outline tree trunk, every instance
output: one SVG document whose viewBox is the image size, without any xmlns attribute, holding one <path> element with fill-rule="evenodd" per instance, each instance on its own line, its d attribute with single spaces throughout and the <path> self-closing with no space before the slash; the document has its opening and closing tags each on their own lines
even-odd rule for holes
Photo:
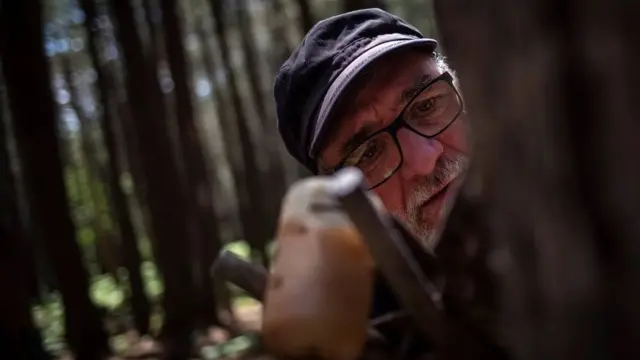
<svg viewBox="0 0 640 360">
<path fill-rule="evenodd" d="M 270 3 L 271 3 L 273 16 L 269 16 L 267 20 L 270 26 L 270 30 L 273 34 L 273 37 L 278 40 L 272 42 L 275 50 L 272 54 L 270 64 L 273 75 L 278 71 L 280 66 L 284 63 L 292 51 L 291 47 L 287 40 L 287 25 L 288 23 L 284 6 L 281 0 L 271 0 Z M 301 30 L 305 29 L 301 26 L 299 26 Z"/>
<path fill-rule="evenodd" d="M 193 214 L 198 232 L 192 251 L 196 259 L 194 277 L 196 281 L 199 325 L 204 327 L 211 324 L 219 324 L 217 313 L 213 285 L 209 273 L 215 257 L 220 250 L 220 239 L 217 216 L 212 202 L 213 196 L 205 156 L 196 123 L 188 79 L 190 78 L 186 56 L 182 39 L 183 35 L 178 15 L 177 1 L 173 0 L 161 0 L 167 56 L 175 88 L 177 119 L 181 149 L 186 168 L 187 187 L 190 201 L 190 209 Z"/>
<path fill-rule="evenodd" d="M 16 227 L 8 228 L 4 222 L 0 226 L 0 286 L 4 294 L 0 299 L 0 314 L 3 320 L 0 326 L 0 357 L 8 359 L 26 359 L 43 360 L 52 358 L 44 350 L 39 330 L 35 328 L 31 316 L 31 303 L 29 293 L 29 276 L 31 271 L 29 257 L 26 252 L 25 239 Z M 3 207 L 8 199 L 2 198 Z"/>
<path fill-rule="evenodd" d="M 273 16 L 268 17 L 269 28 L 272 35 L 271 39 L 273 47 L 268 56 L 269 70 L 271 73 L 270 83 L 275 82 L 275 76 L 281 67 L 290 55 L 292 51 L 292 47 L 287 39 L 287 32 L 291 30 L 281 0 L 271 0 Z M 285 187 L 302 177 L 308 176 L 306 174 L 301 176 L 300 167 L 304 168 L 287 152 L 283 142 L 279 138 L 277 131 L 277 119 L 271 121 L 274 132 L 275 145 L 285 172 Z M 278 198 L 277 204 L 280 204 L 282 198 Z M 304 26 L 300 25 L 300 30 L 304 31 Z M 271 113 L 275 112 L 273 108 L 270 108 Z M 307 7 L 305 11 L 310 11 Z M 279 207 L 277 211 L 279 214 Z"/>
<path fill-rule="evenodd" d="M 93 0 L 82 0 L 81 5 L 85 14 L 85 29 L 87 33 L 89 54 L 96 73 L 97 83 L 102 110 L 101 129 L 108 155 L 108 175 L 107 184 L 121 239 L 122 259 L 127 270 L 131 293 L 130 301 L 136 329 L 140 335 L 146 334 L 149 329 L 150 306 L 146 296 L 140 270 L 141 258 L 126 196 L 121 187 L 119 179 L 124 170 L 120 160 L 116 135 L 116 124 L 112 112 L 113 95 L 109 91 L 110 87 L 104 73 L 98 50 L 98 40 L 100 35 L 96 26 L 97 14 Z"/>
<path fill-rule="evenodd" d="M 0 118 L 6 119 L 3 124 L 4 138 L 4 143 L 3 148 L 7 153 L 8 159 L 4 166 L 8 166 L 12 172 L 12 184 L 6 181 L 7 189 L 13 189 L 17 214 L 20 221 L 21 230 L 20 235 L 29 240 L 28 241 L 26 253 L 29 255 L 29 259 L 32 267 L 30 296 L 35 300 L 42 303 L 45 295 L 59 289 L 52 269 L 51 260 L 47 255 L 43 243 L 43 239 L 38 238 L 33 235 L 39 225 L 33 223 L 28 207 L 28 196 L 25 189 L 25 183 L 22 169 L 20 169 L 18 153 L 12 124 L 10 118 L 7 93 L 4 76 L 0 74 L 0 98 L 2 114 Z"/>
<path fill-rule="evenodd" d="M 58 145 L 56 113 L 50 86 L 50 79 L 42 36 L 41 9 L 40 2 L 36 0 L 2 2 L 2 34 L 12 34 L 2 37 L 3 69 L 5 74 L 14 124 L 14 129 L 25 179 L 27 191 L 30 195 L 30 210 L 34 223 L 40 224 L 41 232 L 36 235 L 43 237 L 59 283 L 65 309 L 66 336 L 70 347 L 76 354 L 76 359 L 100 359 L 109 352 L 107 340 L 98 311 L 90 300 L 88 292 L 89 286 L 86 271 L 76 239 L 74 225 L 70 217 L 70 211 L 64 184 Z"/>
<path fill-rule="evenodd" d="M 8 122 L 4 117 L 5 113 L 5 106 L 4 85 L 0 80 L 0 255 L 0 286 L 4 295 L 0 297 L 0 316 L 3 320 L 0 326 L 0 357 L 5 358 L 28 359 L 49 359 L 50 357 L 44 350 L 39 332 L 34 326 L 31 314 L 31 297 L 34 275 L 33 258 L 29 252 L 30 248 L 23 230 L 23 225 L 19 215 L 17 192 L 10 156 Z"/>
<path fill-rule="evenodd" d="M 252 249 L 252 256 L 266 262 L 266 245 L 269 236 L 265 222 L 265 207 L 263 193 L 260 183 L 260 173 L 256 162 L 254 144 L 248 126 L 248 120 L 241 99 L 237 82 L 231 62 L 230 51 L 226 37 L 226 26 L 224 20 L 224 8 L 222 0 L 211 0 L 211 8 L 215 22 L 215 33 L 220 49 L 224 68 L 228 78 L 232 104 L 236 117 L 237 132 L 240 142 L 242 161 L 242 170 L 236 169 L 234 176 L 240 207 L 240 216 L 245 239 Z M 237 145 L 232 142 L 228 153 L 231 154 Z"/>
<path fill-rule="evenodd" d="M 92 132 L 87 115 L 82 108 L 80 90 L 73 80 L 72 64 L 69 55 L 62 55 L 61 64 L 63 74 L 71 95 L 70 103 L 78 119 L 80 132 L 78 135 L 80 140 L 82 159 L 76 166 L 79 173 L 84 168 L 84 178 L 80 180 L 85 183 L 89 193 L 85 200 L 93 210 L 90 225 L 95 234 L 96 258 L 103 274 L 109 273 L 117 283 L 119 282 L 118 269 L 120 264 L 119 257 L 119 250 L 116 244 L 111 241 L 111 234 L 103 218 L 109 215 L 106 207 L 104 194 L 100 190 L 99 186 L 106 181 L 102 167 L 97 157 L 97 150 L 92 139 Z"/>
<path fill-rule="evenodd" d="M 117 35 L 124 53 L 124 63 L 127 73 L 126 86 L 132 112 L 134 125 L 140 152 L 142 168 L 145 176 L 147 189 L 146 200 L 150 211 L 158 263 L 163 275 L 165 289 L 163 303 L 166 314 L 162 335 L 167 357 L 178 359 L 186 358 L 190 351 L 190 335 L 193 328 L 193 292 L 188 262 L 189 257 L 185 240 L 189 241 L 193 236 L 189 225 L 184 185 L 179 176 L 179 167 L 173 149 L 167 118 L 163 104 L 163 96 L 157 79 L 155 63 L 149 62 L 142 52 L 142 44 L 137 34 L 131 6 L 126 0 L 111 0 L 117 22 Z"/>
<path fill-rule="evenodd" d="M 385 10 L 387 8 L 384 0 L 343 0 L 342 5 L 343 3 L 342 11 L 345 12 L 368 8 L 379 8 Z"/>
<path fill-rule="evenodd" d="M 314 26 L 315 22 L 311 6 L 307 0 L 296 0 L 299 12 L 299 28 L 304 37 L 311 29 Z M 294 161 L 294 176 L 291 176 L 292 179 L 304 178 L 313 174 L 302 165 L 296 161 Z M 286 52 L 281 60 L 275 65 L 278 67 L 273 70 L 278 71 L 281 65 L 284 63 L 291 53 L 291 49 L 286 49 Z M 274 5 L 274 10 L 277 14 L 278 10 L 277 8 L 279 1 L 275 0 Z M 288 153 L 284 156 L 290 156 Z M 278 39 L 281 36 L 277 36 Z"/>
<path fill-rule="evenodd" d="M 280 205 L 286 190 L 286 173 L 278 142 L 279 138 L 277 131 L 276 121 L 273 115 L 268 112 L 262 84 L 259 74 L 259 57 L 252 32 L 253 26 L 247 2 L 243 0 L 236 0 L 235 6 L 244 58 L 244 63 L 250 86 L 252 103 L 254 104 L 261 121 L 259 123 L 259 132 L 262 136 L 261 147 L 267 154 L 267 166 L 262 178 L 264 188 L 270 190 L 264 194 L 266 215 L 265 222 L 266 226 L 265 230 L 269 237 L 274 237 L 276 226 L 280 211 Z"/>
<path fill-rule="evenodd" d="M 299 10 L 300 27 L 304 35 L 312 28 L 315 23 L 310 5 L 308 0 L 296 0 L 297 5 Z"/>
<path fill-rule="evenodd" d="M 153 228 L 146 200 L 147 195 L 147 180 L 143 171 L 140 147 L 137 138 L 136 130 L 133 124 L 133 117 L 130 104 L 126 98 L 126 92 L 124 89 L 124 81 L 116 70 L 114 64 L 105 64 L 103 71 L 105 82 L 110 94 L 113 94 L 109 104 L 112 108 L 110 111 L 114 120 L 112 129 L 120 145 L 118 150 L 122 152 L 123 165 L 123 169 L 127 169 L 132 178 L 134 187 L 133 192 L 133 203 L 131 206 L 137 205 L 142 213 L 144 225 L 144 229 L 147 233 L 151 232 Z M 154 243 L 156 239 L 152 236 L 148 236 L 150 241 Z M 139 234 L 139 236 L 144 236 L 144 234 Z"/>
<path fill-rule="evenodd" d="M 202 60 L 208 78 L 212 84 L 211 99 L 215 106 L 216 116 L 218 119 L 221 129 L 225 152 L 226 158 L 230 167 L 232 174 L 242 171 L 242 167 L 241 160 L 234 148 L 233 144 L 235 144 L 239 141 L 232 122 L 228 105 L 228 97 L 224 88 L 217 83 L 216 69 L 221 68 L 216 63 L 213 55 L 213 51 L 210 46 L 209 36 L 204 26 L 203 15 L 196 20 L 196 30 L 199 40 L 203 47 L 202 54 Z M 231 233 L 223 241 L 231 241 L 241 238 L 241 226 L 240 221 L 233 222 L 231 231 L 224 229 L 226 233 Z M 234 213 L 229 217 L 237 218 L 236 209 L 227 204 L 228 212 Z M 224 215 L 230 216 L 226 212 Z"/>
<path fill-rule="evenodd" d="M 164 46 L 160 30 L 159 32 L 160 24 L 160 8 L 156 2 L 158 0 L 142 0 L 142 6 L 144 10 L 145 19 L 149 34 L 148 54 L 150 59 L 160 60 L 162 55 L 164 54 Z"/>
<path fill-rule="evenodd" d="M 640 277 L 640 226 L 637 217 L 640 212 L 640 150 L 637 105 L 640 101 L 639 82 L 640 5 L 626 1 L 582 0 L 500 1 L 489 4 L 465 0 L 435 1 L 444 46 L 460 78 L 475 137 L 474 160 L 461 200 L 454 208 L 449 229 L 458 223 L 454 215 L 463 201 L 478 205 L 473 211 L 476 217 L 482 216 L 494 244 L 482 262 L 491 265 L 491 271 L 504 288 L 500 291 L 502 335 L 517 359 L 640 359 L 640 289 L 637 285 Z M 486 238 L 458 229 L 468 242 Z M 474 289 L 481 284 L 467 280 L 467 288 Z"/>
<path fill-rule="evenodd" d="M 204 28 L 203 20 L 199 18 L 196 25 L 196 30 L 201 44 L 203 48 L 202 53 L 202 60 L 208 77 L 212 84 L 212 100 L 215 105 L 216 115 L 220 123 L 223 135 L 226 152 L 232 151 L 233 145 L 236 138 L 235 133 L 229 123 L 229 112 L 227 111 L 224 91 L 215 82 L 216 76 L 215 71 L 218 67 L 216 65 L 209 46 L 207 34 Z M 222 311 L 231 315 L 231 304 L 230 295 L 225 282 L 214 278 L 214 286 L 217 290 L 217 304 Z M 233 153 L 229 153 L 227 158 L 233 175 L 242 170 L 239 168 L 240 162 L 236 160 L 237 156 Z M 238 226 L 234 223 L 231 231 L 227 232 L 232 234 L 226 239 L 221 239 L 221 243 L 225 243 L 232 239 L 236 239 L 240 238 Z M 233 216 L 236 216 L 234 211 Z"/>
</svg>

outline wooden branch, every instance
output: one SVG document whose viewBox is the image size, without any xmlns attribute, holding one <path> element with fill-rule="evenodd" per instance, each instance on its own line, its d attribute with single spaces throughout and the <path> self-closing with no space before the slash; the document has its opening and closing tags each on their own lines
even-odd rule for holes
<svg viewBox="0 0 640 360">
<path fill-rule="evenodd" d="M 266 287 L 268 276 L 268 272 L 264 267 L 250 263 L 242 259 L 238 256 L 225 249 L 219 256 L 212 267 L 211 273 L 214 278 L 218 277 L 231 283 L 247 292 L 248 295 L 262 303 Z"/>
</svg>

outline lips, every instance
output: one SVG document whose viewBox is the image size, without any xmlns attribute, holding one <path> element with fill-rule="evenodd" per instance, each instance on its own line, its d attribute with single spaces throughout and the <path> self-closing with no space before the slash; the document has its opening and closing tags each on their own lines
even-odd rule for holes
<svg viewBox="0 0 640 360">
<path fill-rule="evenodd" d="M 420 211 L 423 218 L 424 219 L 431 216 L 436 214 L 443 206 L 448 194 L 451 187 L 452 180 L 435 193 L 426 201 L 422 204 Z"/>
<path fill-rule="evenodd" d="M 447 184 L 437 192 L 429 198 L 425 204 L 426 205 L 434 204 L 439 202 L 445 198 L 450 186 Z"/>
</svg>

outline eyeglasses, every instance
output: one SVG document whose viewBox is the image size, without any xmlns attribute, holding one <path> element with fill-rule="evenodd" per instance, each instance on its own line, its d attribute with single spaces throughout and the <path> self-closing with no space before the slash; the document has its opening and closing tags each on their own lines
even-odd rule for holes
<svg viewBox="0 0 640 360">
<path fill-rule="evenodd" d="M 445 72 L 427 84 L 412 98 L 399 115 L 391 124 L 370 135 L 344 158 L 333 171 L 352 166 L 359 168 L 363 173 L 369 185 L 368 189 L 372 189 L 382 184 L 395 174 L 403 163 L 403 152 L 396 134 L 400 129 L 405 128 L 424 138 L 432 138 L 442 133 L 459 117 L 463 110 L 463 102 L 457 90 L 453 84 L 453 78 L 450 73 Z"/>
</svg>

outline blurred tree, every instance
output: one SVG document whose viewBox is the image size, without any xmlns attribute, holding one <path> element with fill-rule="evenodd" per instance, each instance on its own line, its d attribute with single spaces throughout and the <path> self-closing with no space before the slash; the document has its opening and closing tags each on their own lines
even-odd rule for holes
<svg viewBox="0 0 640 360">
<path fill-rule="evenodd" d="M 88 42 L 88 49 L 92 64 L 96 72 L 96 78 L 102 112 L 101 129 L 108 155 L 108 176 L 106 180 L 120 236 L 123 262 L 128 274 L 128 278 L 131 292 L 130 299 L 135 326 L 140 335 L 146 334 L 149 329 L 150 306 L 144 290 L 140 270 L 141 258 L 126 196 L 120 185 L 120 177 L 124 170 L 118 149 L 116 120 L 112 111 L 114 104 L 113 95 L 110 91 L 111 87 L 104 71 L 104 66 L 101 61 L 98 47 L 100 36 L 97 11 L 93 0 L 81 0 L 81 5 L 85 15 L 84 24 Z"/>
<path fill-rule="evenodd" d="M 195 18 L 195 33 L 202 48 L 201 53 L 201 58 L 206 75 L 209 81 L 212 85 L 210 94 L 212 103 L 215 104 L 216 117 L 222 132 L 221 138 L 224 145 L 223 151 L 232 173 L 233 174 L 241 172 L 242 161 L 234 145 L 238 143 L 237 136 L 232 119 L 232 110 L 228 106 L 228 93 L 219 75 L 222 71 L 222 67 L 216 62 L 216 58 L 213 54 L 214 50 L 212 45 L 214 37 L 209 35 L 205 26 L 205 18 L 211 17 L 205 13 Z M 233 226 L 233 230 L 228 232 L 232 235 L 224 241 L 232 241 L 241 237 L 241 229 L 234 229 L 241 226 Z M 237 217 L 237 211 L 234 211 L 232 216 Z M 222 164 L 213 164 L 218 167 Z"/>
<path fill-rule="evenodd" d="M 14 226 L 10 228 L 3 222 L 0 226 L 0 287 L 3 291 L 3 295 L 0 299 L 0 315 L 3 319 L 0 325 L 0 356 L 5 359 L 30 359 L 39 360 L 50 359 L 50 355 L 46 353 L 42 345 L 42 340 L 39 330 L 35 328 L 32 319 L 29 291 L 31 270 L 28 252 L 28 248 L 24 246 L 26 240 L 19 228 Z M 3 196 L 1 205 L 5 220 L 7 216 L 5 207 L 11 206 Z M 3 182 L 3 187 L 9 185 Z M 2 181 L 7 181 L 3 176 Z M 7 174 L 2 172 L 2 176 Z"/>
<path fill-rule="evenodd" d="M 211 9 L 215 23 L 215 34 L 220 49 L 223 65 L 229 85 L 229 90 L 236 119 L 236 129 L 240 144 L 233 143 L 229 144 L 230 153 L 234 152 L 234 147 L 241 146 L 242 167 L 235 168 L 234 177 L 236 184 L 240 207 L 239 211 L 244 237 L 251 247 L 253 258 L 266 263 L 266 244 L 272 234 L 269 234 L 267 229 L 264 196 L 264 190 L 261 186 L 259 169 L 257 165 L 255 149 L 249 126 L 249 120 L 243 105 L 237 80 L 230 57 L 230 48 L 228 44 L 224 10 L 225 8 L 223 0 L 211 0 Z"/>
<path fill-rule="evenodd" d="M 203 18 L 208 15 L 201 15 L 196 17 L 195 22 L 195 31 L 202 48 L 201 53 L 201 57 L 207 77 L 212 84 L 211 95 L 211 99 L 215 106 L 216 116 L 221 128 L 223 141 L 228 163 L 232 174 L 240 173 L 241 169 L 241 163 L 234 151 L 234 145 L 237 138 L 230 120 L 230 112 L 227 106 L 227 95 L 223 87 L 217 84 L 216 70 L 221 68 L 216 63 L 210 46 L 210 42 L 205 28 Z M 225 283 L 217 281 L 219 279 L 214 279 L 218 307 L 227 314 L 231 314 L 230 303 L 230 295 Z M 236 235 L 238 232 L 235 226 L 228 226 L 232 228 L 228 233 L 232 235 L 222 241 L 224 243 L 236 240 L 241 237 Z M 214 163 L 214 166 L 220 166 L 220 164 Z M 236 217 L 237 210 L 232 216 Z"/>
<path fill-rule="evenodd" d="M 249 81 L 249 87 L 251 94 L 251 102 L 256 110 L 259 121 L 257 126 L 261 135 L 258 147 L 266 153 L 267 163 L 262 178 L 264 189 L 270 189 L 264 193 L 266 234 L 271 237 L 275 232 L 280 209 L 281 200 L 286 190 L 286 175 L 284 161 L 278 144 L 279 138 L 277 131 L 275 116 L 268 111 L 263 86 L 259 72 L 260 55 L 257 50 L 252 32 L 254 28 L 250 11 L 250 4 L 245 0 L 236 0 L 234 7 L 244 59 L 244 69 Z"/>
<path fill-rule="evenodd" d="M 44 52 L 41 5 L 38 0 L 2 1 L 2 34 L 12 34 L 2 38 L 3 67 L 8 91 L 16 141 L 27 190 L 30 212 L 34 223 L 40 224 L 39 231 L 36 235 L 43 238 L 54 268 L 66 309 L 74 309 L 65 313 L 66 336 L 70 347 L 75 353 L 77 359 L 100 359 L 109 352 L 107 340 L 98 311 L 89 299 L 87 274 L 77 243 L 63 180 L 57 135 L 55 109 L 49 82 L 49 70 Z"/>
<path fill-rule="evenodd" d="M 164 44 L 161 33 L 162 33 L 161 28 L 162 27 L 161 20 L 162 15 L 158 0 L 143 0 L 141 1 L 149 36 L 147 43 L 148 49 L 148 55 L 150 59 L 162 59 L 164 54 Z"/>
<path fill-rule="evenodd" d="M 285 9 L 281 0 L 270 0 L 273 14 L 267 18 L 271 21 L 269 21 L 269 30 L 272 36 L 272 42 L 275 49 L 269 53 L 270 57 L 269 59 L 270 67 L 269 71 L 271 71 L 274 77 L 280 67 L 286 60 L 292 52 L 292 47 L 287 40 L 288 24 Z M 304 26 L 300 25 L 300 29 L 304 29 Z M 277 41 L 273 41 L 273 39 L 277 39 Z"/>
<path fill-rule="evenodd" d="M 77 117 L 80 131 L 77 135 L 80 139 L 81 149 L 81 165 L 77 164 L 76 172 L 82 173 L 82 177 L 77 179 L 78 184 L 82 183 L 87 189 L 88 194 L 83 200 L 87 207 L 91 208 L 91 219 L 89 225 L 95 235 L 96 259 L 103 273 L 110 273 L 115 281 L 119 281 L 118 270 L 120 263 L 117 245 L 112 239 L 110 224 L 104 219 L 109 217 L 105 196 L 101 189 L 106 180 L 103 167 L 98 158 L 98 151 L 88 115 L 81 105 L 82 101 L 81 90 L 74 80 L 80 76 L 74 72 L 69 53 L 59 56 L 63 75 L 69 89 L 70 97 L 70 103 Z"/>
<path fill-rule="evenodd" d="M 345 12 L 352 11 L 360 9 L 369 8 L 379 8 L 385 10 L 387 9 L 386 5 L 384 0 L 342 0 L 342 11 Z"/>
<path fill-rule="evenodd" d="M 387 5 L 387 11 L 399 16 L 420 30 L 425 36 L 439 39 L 436 21 L 433 9 L 433 0 L 385 0 L 385 4 Z"/>
<path fill-rule="evenodd" d="M 270 30 L 272 37 L 271 41 L 273 50 L 268 55 L 271 74 L 271 82 L 275 81 L 275 76 L 293 50 L 288 40 L 289 37 L 287 33 L 292 30 L 287 19 L 286 9 L 281 0 L 271 0 L 272 10 L 273 14 L 269 17 Z M 279 138 L 279 134 L 276 131 L 273 136 L 277 139 L 268 146 L 273 149 L 280 148 L 277 151 L 282 162 L 282 167 L 285 175 L 289 175 L 286 183 L 290 183 L 295 180 L 312 175 L 306 168 L 290 157 Z M 311 7 L 308 0 L 296 0 L 296 4 L 298 12 L 298 17 L 297 32 L 304 36 L 313 26 L 315 22 Z M 277 198 L 276 205 L 279 212 L 280 198 Z M 277 131 L 277 123 L 273 125 Z M 277 118 L 271 121 L 276 122 Z"/>
<path fill-rule="evenodd" d="M 200 326 L 218 324 L 216 298 L 210 276 L 210 269 L 213 263 L 215 255 L 220 252 L 221 243 L 216 213 L 212 202 L 213 194 L 202 143 L 196 123 L 190 88 L 188 82 L 190 76 L 182 38 L 183 33 L 178 14 L 178 8 L 176 0 L 161 0 L 164 35 L 170 71 L 175 85 L 175 93 L 178 128 L 181 151 L 186 170 L 186 181 L 191 210 L 196 224 L 197 233 L 194 239 L 192 253 L 196 261 L 192 262 L 195 268 L 194 277 L 196 284 L 196 298 L 198 315 L 196 319 Z"/>
<path fill-rule="evenodd" d="M 298 7 L 299 13 L 300 28 L 301 28 L 303 34 L 306 34 L 313 26 L 315 22 L 311 8 L 308 0 L 295 0 Z"/>
<path fill-rule="evenodd" d="M 138 34 L 131 6 L 126 0 L 112 0 L 111 3 L 117 24 L 116 33 L 124 54 L 123 62 L 126 70 L 126 87 L 133 118 L 133 123 L 146 185 L 145 199 L 151 215 L 152 235 L 155 239 L 154 246 L 157 260 L 163 276 L 164 284 L 163 306 L 165 311 L 165 317 L 161 336 L 167 357 L 179 359 L 186 358 L 190 352 L 190 337 L 193 326 L 193 304 L 194 298 L 187 243 L 194 237 L 191 231 L 185 186 L 180 177 L 180 167 L 174 149 L 162 93 L 158 82 L 155 61 L 144 54 L 141 40 Z"/>
<path fill-rule="evenodd" d="M 112 127 L 117 143 L 116 151 L 122 155 L 123 180 L 130 180 L 125 182 L 132 195 L 128 197 L 131 207 L 131 219 L 139 238 L 145 238 L 153 244 L 156 239 L 149 234 L 153 228 L 149 208 L 146 202 L 147 182 L 142 166 L 140 147 L 134 125 L 131 105 L 127 97 L 125 86 L 125 79 L 121 71 L 123 65 L 120 57 L 114 57 L 111 53 L 116 52 L 118 48 L 114 33 L 103 26 L 99 26 L 93 30 L 96 35 L 96 40 L 101 39 L 102 47 L 105 53 L 105 61 L 101 71 L 104 81 L 105 93 L 109 95 L 109 114 L 113 119 Z M 104 19 L 108 19 L 107 15 L 102 15 L 98 13 L 97 24 L 105 23 Z M 140 221 L 135 221 L 136 215 L 141 217 Z M 153 58 L 154 54 L 150 52 L 149 56 Z M 109 13 L 105 8 L 104 13 Z"/>
<path fill-rule="evenodd" d="M 35 327 L 32 320 L 30 295 L 33 293 L 34 265 L 28 240 L 24 230 L 24 226 L 19 215 L 17 191 L 13 174 L 9 145 L 8 119 L 5 119 L 5 90 L 3 82 L 0 76 L 0 289 L 3 289 L 3 294 L 0 298 L 0 316 L 3 320 L 0 325 L 0 357 L 16 359 L 49 359 L 43 348 L 40 333 Z"/>
<path fill-rule="evenodd" d="M 482 232 L 464 227 L 464 222 L 453 222 L 447 228 L 460 233 L 465 242 L 458 251 L 467 265 L 455 276 L 460 304 L 467 305 L 464 317 L 468 319 L 475 302 L 486 300 L 473 263 L 487 267 L 503 287 L 498 294 L 502 338 L 516 359 L 640 359 L 640 288 L 637 283 L 640 278 L 640 162 L 637 157 L 640 152 L 638 113 L 640 70 L 637 65 L 640 61 L 640 4 L 623 0 L 529 0 L 482 3 L 471 0 L 438 0 L 435 7 L 450 62 L 460 77 L 474 137 L 473 164 L 467 176 L 462 199 L 452 210 L 452 222 L 456 212 L 481 220 Z M 487 237 L 494 242 L 485 252 Z"/>
<path fill-rule="evenodd" d="M 265 88 L 305 32 L 311 29 L 317 18 L 334 15 L 347 0 L 244 0 L 240 1 L 208 0 L 167 1 L 163 0 L 44 0 L 44 47 L 52 67 L 47 82 L 58 105 L 59 150 L 66 182 L 67 208 L 54 211 L 70 214 L 88 272 L 75 271 L 76 276 L 90 276 L 91 297 L 102 304 L 106 300 L 98 294 L 111 277 L 95 276 L 97 268 L 125 281 L 109 294 L 126 294 L 128 304 L 117 303 L 107 315 L 108 325 L 131 316 L 139 333 L 154 332 L 158 310 L 167 314 L 163 335 L 169 354 L 186 355 L 189 333 L 195 321 L 199 327 L 216 322 L 216 307 L 224 308 L 229 301 L 220 290 L 214 295 L 207 272 L 219 245 L 214 239 L 220 231 L 225 243 L 244 238 L 252 246 L 254 258 L 267 262 L 264 247 L 276 228 L 280 201 L 287 183 L 310 173 L 286 154 L 277 135 L 273 98 Z M 40 288 L 49 293 L 57 287 L 52 274 L 59 276 L 60 269 L 46 264 L 51 239 L 44 237 L 54 220 L 43 224 L 41 207 L 34 213 L 26 206 L 44 202 L 33 193 L 33 161 L 30 169 L 14 168 L 21 219 L 25 224 L 18 236 L 26 239 L 36 263 Z M 393 9 L 420 19 L 421 8 L 431 0 L 384 0 Z M 164 306 L 151 307 L 149 301 L 164 294 Z M 23 72 L 33 59 L 11 68 Z M 81 312 L 60 306 L 72 316 L 83 316 Z M 58 332 L 47 329 L 45 345 L 55 343 L 47 333 Z M 63 216 L 56 213 L 58 226 L 65 226 Z M 33 95 L 28 102 L 33 107 L 40 105 Z M 51 166 L 51 155 L 38 160 Z M 157 265 L 164 283 L 153 272 Z M 194 6 L 192 16 L 184 9 Z M 210 151 L 213 162 L 205 155 Z"/>
</svg>

